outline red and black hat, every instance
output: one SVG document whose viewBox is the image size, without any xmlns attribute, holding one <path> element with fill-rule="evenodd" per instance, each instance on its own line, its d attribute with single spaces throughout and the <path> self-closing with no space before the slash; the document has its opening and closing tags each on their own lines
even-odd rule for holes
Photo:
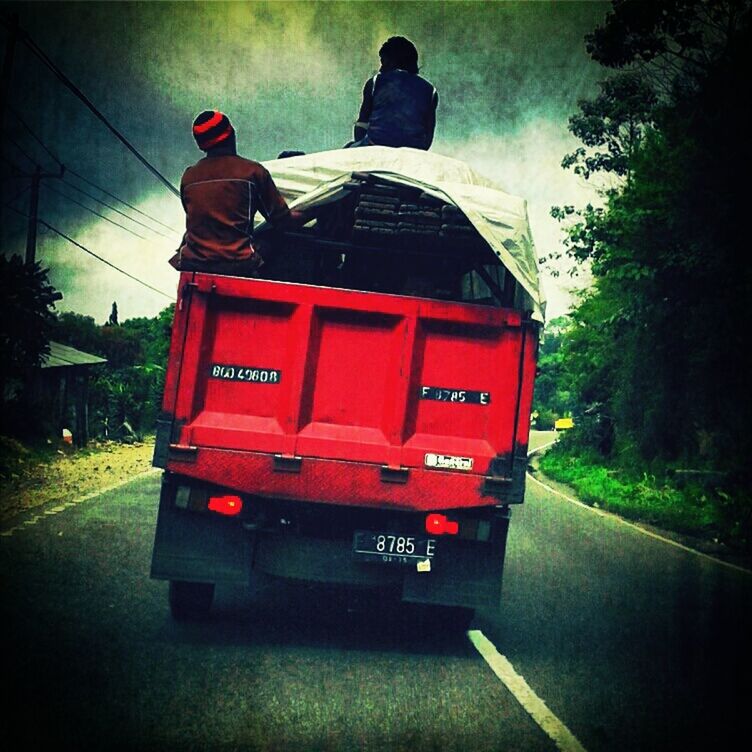
<svg viewBox="0 0 752 752">
<path fill-rule="evenodd" d="M 198 115 L 194 121 L 193 126 L 193 135 L 199 148 L 205 151 L 225 141 L 235 133 L 234 129 L 227 116 L 216 110 L 211 111 L 205 111 Z"/>
</svg>

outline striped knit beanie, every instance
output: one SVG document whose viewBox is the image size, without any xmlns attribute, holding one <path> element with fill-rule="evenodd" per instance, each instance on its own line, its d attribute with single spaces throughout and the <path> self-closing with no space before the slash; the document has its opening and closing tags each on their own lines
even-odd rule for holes
<svg viewBox="0 0 752 752">
<path fill-rule="evenodd" d="M 216 110 L 212 111 L 205 111 L 198 115 L 194 121 L 193 126 L 193 134 L 198 146 L 201 150 L 205 151 L 225 141 L 235 133 L 234 129 L 227 116 Z"/>
</svg>

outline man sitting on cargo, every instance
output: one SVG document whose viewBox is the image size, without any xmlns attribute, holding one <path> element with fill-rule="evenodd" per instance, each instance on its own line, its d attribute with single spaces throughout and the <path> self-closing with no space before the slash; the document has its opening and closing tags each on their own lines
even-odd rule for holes
<svg viewBox="0 0 752 752">
<path fill-rule="evenodd" d="M 405 37 L 398 36 L 389 38 L 378 51 L 381 61 L 380 71 L 365 83 L 359 116 L 354 128 L 354 141 L 347 146 L 382 145 L 396 147 L 411 147 L 428 151 L 432 143 L 435 127 L 438 95 L 434 86 L 418 74 L 418 53 L 413 43 Z"/>
<path fill-rule="evenodd" d="M 264 262 L 253 236 L 254 216 L 257 210 L 275 228 L 301 225 L 311 218 L 304 213 L 291 210 L 277 189 L 269 172 L 259 163 L 237 155 L 235 130 L 226 115 L 216 110 L 201 112 L 193 122 L 193 134 L 198 147 L 207 154 L 184 172 L 181 182 L 181 198 L 186 214 L 186 230 L 180 248 L 169 262 L 180 270 L 201 271 L 238 276 L 253 276 Z"/>
</svg>

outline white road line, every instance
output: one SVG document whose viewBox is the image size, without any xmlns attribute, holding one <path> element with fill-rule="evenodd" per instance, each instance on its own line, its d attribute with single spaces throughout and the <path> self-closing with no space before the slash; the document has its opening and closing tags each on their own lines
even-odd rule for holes
<svg viewBox="0 0 752 752">
<path fill-rule="evenodd" d="M 62 512 L 72 507 L 119 488 L 135 480 L 157 472 L 162 472 L 157 468 L 150 468 L 150 469 L 104 488 L 90 493 L 76 499 L 63 503 L 44 511 L 43 514 L 35 514 L 31 517 L 6 530 L 0 532 L 0 538 L 10 537 L 23 528 L 33 526 L 46 517 L 53 516 Z"/>
<path fill-rule="evenodd" d="M 518 674 L 507 658 L 501 654 L 480 630 L 469 630 L 467 634 L 468 638 L 492 670 L 526 711 L 562 752 L 585 752 L 584 748 L 571 732 L 533 691 L 522 676 Z"/>
<path fill-rule="evenodd" d="M 590 506 L 555 489 L 539 480 L 528 472 L 528 478 L 549 492 L 555 494 L 570 503 L 585 509 L 600 516 L 609 518 L 644 535 L 692 554 L 704 559 L 745 574 L 752 575 L 752 570 L 717 558 L 667 538 L 628 521 L 616 514 Z"/>
<path fill-rule="evenodd" d="M 600 516 L 610 518 L 644 535 L 723 566 L 748 575 L 752 574 L 752 570 L 720 559 L 682 544 L 630 522 L 616 514 L 586 504 L 555 489 L 536 478 L 532 474 L 527 473 L 528 478 L 546 490 L 562 498 L 570 503 L 585 509 Z M 528 452 L 528 457 L 541 450 L 554 444 L 558 441 L 558 437 L 551 442 L 535 448 Z"/>
<path fill-rule="evenodd" d="M 557 438 L 547 443 L 529 450 L 527 456 L 529 457 L 541 450 L 553 445 L 558 442 L 558 436 Z"/>
</svg>

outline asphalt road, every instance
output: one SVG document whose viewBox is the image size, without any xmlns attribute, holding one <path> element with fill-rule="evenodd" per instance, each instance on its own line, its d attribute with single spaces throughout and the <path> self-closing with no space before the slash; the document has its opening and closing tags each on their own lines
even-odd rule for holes
<svg viewBox="0 0 752 752">
<path fill-rule="evenodd" d="M 210 620 L 190 625 L 172 623 L 167 610 L 166 584 L 148 579 L 160 476 L 153 474 L 84 502 L 44 514 L 0 538 L 5 636 L 3 727 L 16 748 L 44 749 L 451 750 L 554 750 L 557 746 L 461 633 L 452 632 L 432 614 L 356 598 L 353 594 L 262 582 L 251 592 L 219 588 Z M 742 745 L 751 698 L 752 577 L 644 535 L 614 519 L 595 515 L 529 483 L 526 504 L 512 515 L 502 608 L 478 614 L 475 624 L 588 752 L 606 750 L 731 749 Z"/>
</svg>

